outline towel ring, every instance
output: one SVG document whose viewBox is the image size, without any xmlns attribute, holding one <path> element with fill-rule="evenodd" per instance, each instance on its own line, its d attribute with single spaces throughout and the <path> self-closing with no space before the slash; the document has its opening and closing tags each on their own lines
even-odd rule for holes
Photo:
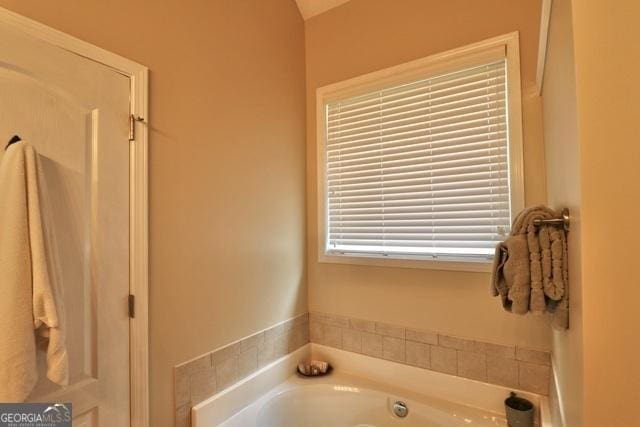
<svg viewBox="0 0 640 427">
<path fill-rule="evenodd" d="M 536 219 L 532 222 L 535 226 L 539 226 L 545 224 L 547 225 L 562 226 L 567 233 L 570 229 L 570 213 L 568 208 L 564 208 L 561 212 L 561 218 L 543 219 Z"/>
</svg>

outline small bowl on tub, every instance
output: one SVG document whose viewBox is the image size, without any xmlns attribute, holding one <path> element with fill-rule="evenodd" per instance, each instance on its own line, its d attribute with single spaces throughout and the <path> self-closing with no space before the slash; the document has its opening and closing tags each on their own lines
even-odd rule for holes
<svg viewBox="0 0 640 427">
<path fill-rule="evenodd" d="M 299 375 L 306 377 L 316 377 L 323 376 L 328 374 L 332 371 L 332 367 L 328 362 L 311 360 L 313 361 L 298 364 L 297 371 Z"/>
</svg>

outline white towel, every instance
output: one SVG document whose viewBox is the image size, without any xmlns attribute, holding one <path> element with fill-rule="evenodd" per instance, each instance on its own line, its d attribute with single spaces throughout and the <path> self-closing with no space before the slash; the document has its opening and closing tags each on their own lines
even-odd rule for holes
<svg viewBox="0 0 640 427">
<path fill-rule="evenodd" d="M 48 271 L 39 199 L 37 154 L 31 145 L 21 142 L 8 147 L 0 164 L 0 402 L 23 402 L 34 388 L 38 378 L 36 359 L 36 339 L 45 341 L 47 348 L 47 377 L 56 384 L 64 385 L 68 384 L 68 359 L 61 313 L 61 300 L 57 302 Z"/>
</svg>

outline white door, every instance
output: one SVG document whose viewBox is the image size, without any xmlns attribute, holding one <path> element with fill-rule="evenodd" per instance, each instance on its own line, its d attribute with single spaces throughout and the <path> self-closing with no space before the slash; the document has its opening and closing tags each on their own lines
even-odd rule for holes
<svg viewBox="0 0 640 427">
<path fill-rule="evenodd" d="M 40 154 L 42 169 L 44 216 L 50 267 L 57 285 L 63 293 L 70 367 L 70 384 L 64 390 L 45 379 L 43 366 L 38 367 L 40 380 L 29 400 L 49 402 L 72 402 L 75 426 L 121 427 L 130 425 L 129 350 L 129 323 L 127 305 L 129 290 L 129 159 L 128 120 L 130 100 L 130 83 L 128 78 L 106 66 L 35 39 L 0 23 L 0 158 L 8 140 L 15 134 L 32 144 Z"/>
</svg>

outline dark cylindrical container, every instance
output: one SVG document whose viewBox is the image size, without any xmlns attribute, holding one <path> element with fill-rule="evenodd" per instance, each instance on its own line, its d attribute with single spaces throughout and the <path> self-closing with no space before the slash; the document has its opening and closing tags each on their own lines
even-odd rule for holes
<svg viewBox="0 0 640 427">
<path fill-rule="evenodd" d="M 517 397 L 516 393 L 512 392 L 509 397 L 505 400 L 505 407 L 507 420 L 509 427 L 533 427 L 534 411 L 534 407 L 533 403 L 523 398 Z"/>
</svg>

